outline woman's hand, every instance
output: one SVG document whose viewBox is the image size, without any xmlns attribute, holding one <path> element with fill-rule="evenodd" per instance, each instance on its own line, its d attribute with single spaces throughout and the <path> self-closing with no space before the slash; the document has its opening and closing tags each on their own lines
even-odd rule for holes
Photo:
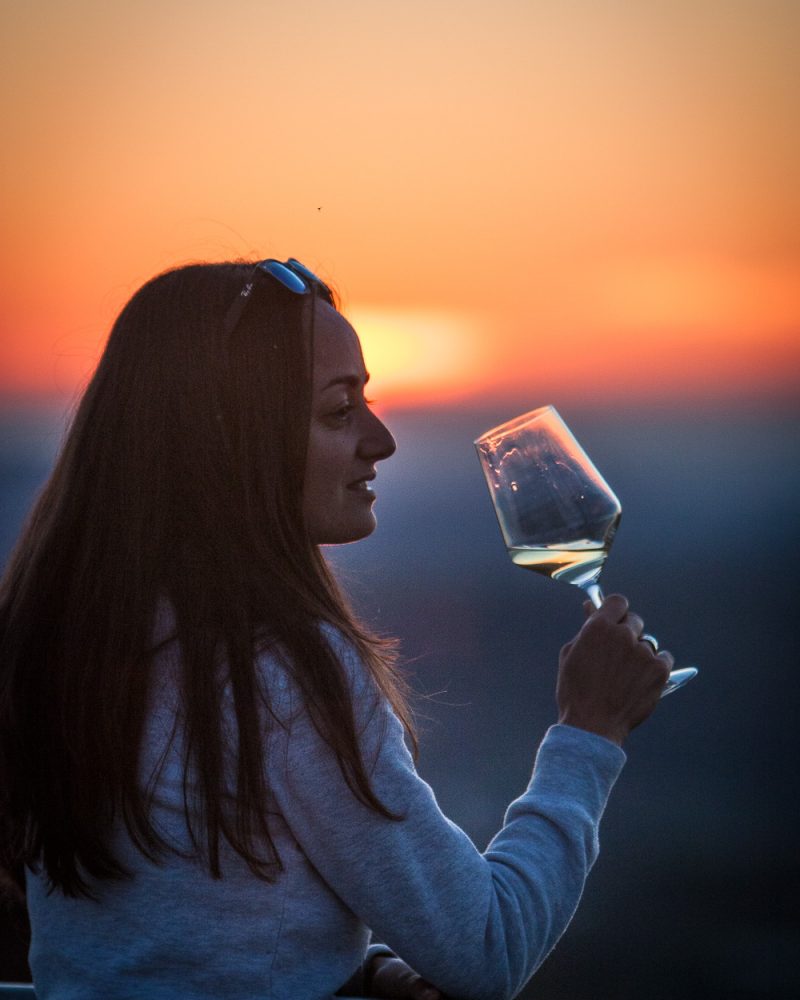
<svg viewBox="0 0 800 1000">
<path fill-rule="evenodd" d="M 576 637 L 561 649 L 556 695 L 561 722 L 599 734 L 620 745 L 631 731 L 651 714 L 659 700 L 673 664 L 673 655 L 663 650 L 656 654 L 649 642 L 640 639 L 644 628 L 642 618 L 628 611 L 628 600 L 619 594 L 607 597 L 600 609 L 592 612 Z"/>
<path fill-rule="evenodd" d="M 409 1000 L 445 1000 L 441 992 L 422 978 L 400 958 L 380 955 L 372 959 L 369 980 L 369 996 L 376 998 L 409 998 Z"/>
</svg>

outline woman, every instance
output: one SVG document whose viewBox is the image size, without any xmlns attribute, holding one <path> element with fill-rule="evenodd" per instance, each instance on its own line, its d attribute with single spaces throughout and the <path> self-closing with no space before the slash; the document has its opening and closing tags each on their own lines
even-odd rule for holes
<svg viewBox="0 0 800 1000">
<path fill-rule="evenodd" d="M 329 289 L 297 261 L 189 266 L 159 276 L 142 288 L 121 313 L 47 485 L 13 556 L 0 591 L 0 780 L 5 868 L 25 868 L 32 933 L 30 961 L 38 998 L 329 997 L 340 988 L 377 995 L 513 997 L 552 948 L 573 914 L 596 851 L 597 824 L 623 760 L 624 736 L 654 709 L 672 660 L 640 640 L 643 624 L 621 597 L 611 597 L 562 651 L 558 687 L 560 718 L 540 747 L 533 779 L 483 856 L 440 812 L 428 786 L 417 777 L 403 737 L 414 740 L 404 689 L 393 667 L 392 648 L 355 620 L 318 549 L 363 538 L 375 528 L 373 481 L 377 464 L 393 454 L 395 443 L 364 397 L 367 375 L 356 334 L 337 310 Z M 370 929 L 382 944 L 367 951 Z"/>
</svg>

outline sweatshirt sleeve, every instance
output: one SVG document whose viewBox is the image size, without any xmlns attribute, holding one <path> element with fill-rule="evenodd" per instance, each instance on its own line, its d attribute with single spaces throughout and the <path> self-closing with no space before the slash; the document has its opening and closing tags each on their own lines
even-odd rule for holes
<svg viewBox="0 0 800 1000">
<path fill-rule="evenodd" d="M 529 786 L 509 807 L 502 827 L 482 855 L 463 831 L 443 815 L 428 784 L 418 776 L 404 740 L 403 727 L 349 646 L 334 643 L 350 675 L 363 757 L 379 800 L 402 820 L 387 819 L 359 802 L 346 784 L 335 755 L 317 733 L 303 705 L 301 695 L 284 674 L 277 724 L 271 727 L 271 786 L 278 806 L 303 851 L 324 880 L 372 932 L 418 972 L 449 996 L 485 1000 L 514 997 L 549 953 L 569 923 L 598 850 L 597 829 L 607 798 L 626 758 L 621 749 L 598 736 L 566 726 L 552 726 L 540 746 Z"/>
</svg>

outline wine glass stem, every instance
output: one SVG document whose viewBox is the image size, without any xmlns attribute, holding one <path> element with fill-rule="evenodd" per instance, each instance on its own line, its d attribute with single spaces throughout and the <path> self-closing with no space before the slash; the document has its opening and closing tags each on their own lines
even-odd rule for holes
<svg viewBox="0 0 800 1000">
<path fill-rule="evenodd" d="M 600 608 L 604 600 L 604 595 L 598 583 L 594 582 L 587 585 L 584 589 L 587 595 L 596 609 Z"/>
</svg>

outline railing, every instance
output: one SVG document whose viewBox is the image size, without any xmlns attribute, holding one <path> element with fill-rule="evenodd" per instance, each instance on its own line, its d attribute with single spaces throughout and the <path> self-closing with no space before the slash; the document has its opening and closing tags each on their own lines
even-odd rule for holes
<svg viewBox="0 0 800 1000">
<path fill-rule="evenodd" d="M 0 1000 L 35 1000 L 34 988 L 32 983 L 9 983 L 0 983 Z M 355 1000 L 355 998 L 342 997 L 338 997 L 337 1000 Z"/>
</svg>

